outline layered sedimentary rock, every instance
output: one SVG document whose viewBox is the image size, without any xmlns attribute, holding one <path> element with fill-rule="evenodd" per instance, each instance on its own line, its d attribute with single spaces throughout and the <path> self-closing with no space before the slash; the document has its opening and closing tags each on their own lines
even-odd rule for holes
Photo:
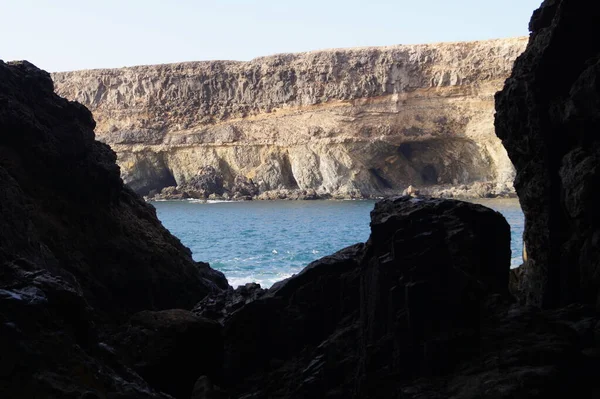
<svg viewBox="0 0 600 399">
<path fill-rule="evenodd" d="M 556 0 L 546 2 L 534 15 L 530 24 L 532 34 L 526 51 L 516 62 L 515 67 L 502 92 L 497 95 L 496 129 L 517 169 L 515 185 L 526 218 L 524 239 L 528 258 L 520 285 L 530 303 L 551 307 L 576 301 L 600 304 L 600 142 L 598 135 L 600 128 L 600 44 L 598 40 L 600 13 L 592 4 Z"/>
<path fill-rule="evenodd" d="M 96 136 L 116 150 L 123 178 L 136 192 L 144 195 L 168 186 L 185 186 L 204 167 L 214 167 L 223 177 L 225 190 L 231 190 L 236 177 L 251 179 L 261 192 L 284 189 L 300 191 L 313 190 L 319 195 L 370 196 L 401 191 L 411 184 L 418 187 L 475 185 L 480 195 L 511 192 L 514 170 L 504 149 L 493 132 L 493 96 L 509 74 L 515 59 L 524 49 L 526 38 L 489 41 L 332 50 L 270 56 L 246 62 L 217 61 L 134 67 L 121 69 L 77 71 L 53 74 L 57 93 L 88 106 L 97 121 Z"/>
</svg>

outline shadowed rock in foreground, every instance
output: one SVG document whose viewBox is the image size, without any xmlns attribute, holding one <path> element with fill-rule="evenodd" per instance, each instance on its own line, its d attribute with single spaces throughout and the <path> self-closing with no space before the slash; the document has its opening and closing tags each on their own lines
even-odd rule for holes
<svg viewBox="0 0 600 399">
<path fill-rule="evenodd" d="M 532 41 L 498 100 L 497 131 L 506 144 L 518 170 L 517 188 L 525 209 L 529 260 L 518 284 L 530 304 L 542 304 L 547 310 L 520 305 L 508 292 L 509 227 L 501 215 L 482 206 L 439 199 L 396 197 L 378 203 L 371 215 L 371 236 L 366 243 L 354 245 L 308 265 L 301 273 L 264 291 L 252 285 L 233 290 L 216 271 L 192 261 L 188 250 L 160 226 L 152 209 L 121 184 L 112 151 L 93 140 L 93 120 L 83 107 L 54 96 L 48 75 L 27 63 L 0 66 L 0 338 L 0 398 L 170 398 L 167 393 L 179 398 L 495 398 L 600 397 L 600 319 L 595 301 L 600 287 L 596 271 L 598 252 L 596 115 L 600 109 L 597 64 L 600 52 L 596 41 L 599 17 L 591 3 L 547 0 L 534 16 Z M 197 180 L 200 189 L 214 182 L 209 178 Z"/>
<path fill-rule="evenodd" d="M 203 314 L 224 320 L 224 376 L 232 398 L 477 398 L 482 397 L 505 398 L 524 397 L 541 398 L 556 394 L 569 395 L 576 392 L 590 398 L 593 369 L 599 364 L 594 356 L 594 329 L 599 319 L 593 308 L 577 306 L 546 313 L 517 305 L 507 293 L 510 237 L 508 225 L 501 215 L 482 206 L 450 200 L 401 197 L 379 202 L 371 214 L 371 235 L 367 243 L 355 245 L 312 263 L 296 276 L 276 284 L 259 298 L 254 297 L 242 308 L 235 308 L 223 319 L 210 297 L 204 300 L 210 311 Z M 230 295 L 233 304 L 239 301 L 239 296 Z"/>
<path fill-rule="evenodd" d="M 110 313 L 130 313 L 135 310 L 191 306 L 209 292 L 227 286 L 224 277 L 204 264 L 194 262 L 189 251 L 159 223 L 153 207 L 149 206 L 121 182 L 114 152 L 106 145 L 94 140 L 94 122 L 90 113 L 81 105 L 62 99 L 53 93 L 53 84 L 48 74 L 25 62 L 9 65 L 1 63 L 0 76 L 0 152 L 0 169 L 3 196 L 2 227 L 0 234 L 4 243 L 0 259 L 4 263 L 25 262 L 50 271 L 58 270 L 66 281 L 77 281 L 92 306 Z"/>
<path fill-rule="evenodd" d="M 524 240 L 528 256 L 528 260 L 521 285 L 530 304 L 553 307 L 578 301 L 600 305 L 600 139 L 600 71 L 599 10 L 591 4 L 565 0 L 547 1 L 533 16 L 530 25 L 532 33 L 527 50 L 517 61 L 511 76 L 507 81 L 503 91 L 496 96 L 496 128 L 517 170 L 515 185 L 526 218 Z"/>
<path fill-rule="evenodd" d="M 138 310 L 190 307 L 207 294 L 228 287 L 225 278 L 206 264 L 194 262 L 189 251 L 160 224 L 153 209 L 121 182 L 114 152 L 106 145 L 94 140 L 94 122 L 87 108 L 55 95 L 49 74 L 26 62 L 7 64 L 0 62 L 0 333 L 1 372 L 0 397 L 76 397 L 88 390 L 102 396 L 112 391 L 117 397 L 161 396 L 152 393 L 143 380 L 120 364 L 107 346 L 100 343 L 104 330 L 101 325 L 116 323 Z"/>
<path fill-rule="evenodd" d="M 298 275 L 275 285 L 262 297 L 236 312 L 225 323 L 225 369 L 230 381 L 241 381 L 243 391 L 256 389 L 261 397 L 347 397 L 351 391 L 358 398 L 395 392 L 398 388 L 389 386 L 390 379 L 405 379 L 422 374 L 443 372 L 460 352 L 475 349 L 479 340 L 480 304 L 490 294 L 506 295 L 510 235 L 508 224 L 501 215 L 482 206 L 456 201 L 401 198 L 379 202 L 372 213 L 371 236 L 367 244 L 359 244 L 312 263 Z M 443 348 L 453 346 L 458 353 L 449 353 Z"/>
</svg>

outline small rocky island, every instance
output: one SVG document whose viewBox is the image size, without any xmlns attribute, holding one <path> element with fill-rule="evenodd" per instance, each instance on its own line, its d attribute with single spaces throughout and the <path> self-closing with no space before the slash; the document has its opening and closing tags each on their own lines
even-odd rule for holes
<svg viewBox="0 0 600 399">
<path fill-rule="evenodd" d="M 455 200 L 402 196 L 379 201 L 371 215 L 371 235 L 367 240 L 309 264 L 302 272 L 265 290 L 252 284 L 235 289 L 206 263 L 194 262 L 189 251 L 158 222 L 154 208 L 121 181 L 116 154 L 105 144 L 95 140 L 93 115 L 83 106 L 55 95 L 51 75 L 26 62 L 0 63 L 0 390 L 0 398 L 167 398 L 197 399 L 220 398 L 535 398 L 562 397 L 595 398 L 599 396 L 600 344 L 599 281 L 600 256 L 599 181 L 600 45 L 598 40 L 600 13 L 593 4 L 568 0 L 546 0 L 532 16 L 530 40 L 501 92 L 496 95 L 496 130 L 516 168 L 515 188 L 525 211 L 527 260 L 519 270 L 509 274 L 510 230 L 502 215 L 487 208 Z"/>
<path fill-rule="evenodd" d="M 56 73 L 52 75 L 57 94 L 86 105 L 95 116 L 97 138 L 115 149 L 123 180 L 139 194 L 153 198 L 272 199 L 370 198 L 401 193 L 411 184 L 430 194 L 469 197 L 513 195 L 514 169 L 493 128 L 494 96 L 509 75 L 515 59 L 525 49 L 526 38 L 470 42 L 328 50 L 263 57 L 247 62 L 213 61 Z"/>
</svg>

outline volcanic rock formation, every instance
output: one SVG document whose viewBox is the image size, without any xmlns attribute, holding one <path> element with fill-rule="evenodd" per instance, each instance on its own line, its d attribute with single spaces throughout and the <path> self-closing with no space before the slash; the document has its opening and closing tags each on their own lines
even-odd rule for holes
<svg viewBox="0 0 600 399">
<path fill-rule="evenodd" d="M 153 209 L 121 183 L 113 152 L 104 144 L 94 141 L 93 120 L 85 108 L 54 95 L 49 75 L 25 62 L 0 66 L 0 398 L 173 398 L 211 398 L 495 398 L 600 397 L 600 316 L 598 312 L 598 173 L 599 147 L 595 136 L 600 108 L 598 22 L 600 15 L 592 2 L 546 0 L 532 18 L 530 44 L 498 98 L 496 126 L 518 170 L 516 185 L 526 214 L 527 263 L 514 277 L 529 303 L 550 309 L 523 306 L 508 294 L 509 227 L 500 214 L 479 205 L 416 196 L 396 197 L 379 202 L 371 215 L 371 236 L 365 244 L 357 244 L 308 265 L 302 272 L 265 290 L 253 284 L 235 290 L 206 265 L 193 262 L 188 251 L 158 223 Z M 218 183 L 219 175 L 206 167 L 196 185 L 201 188 Z"/>
<path fill-rule="evenodd" d="M 228 287 L 224 276 L 204 263 L 193 262 L 190 251 L 160 224 L 153 209 L 121 181 L 114 153 L 107 145 L 94 140 L 94 122 L 90 112 L 82 105 L 65 100 L 54 93 L 50 75 L 26 62 L 7 64 L 0 62 L 0 398 L 105 397 L 110 393 L 118 397 L 165 397 L 151 390 L 142 379 L 117 361 L 111 349 L 101 341 L 105 330 L 97 327 L 118 323 L 135 311 L 185 307 L 190 308 L 207 294 Z M 98 396 L 84 396 L 89 390 Z"/>
<path fill-rule="evenodd" d="M 600 43 L 598 39 L 600 12 L 597 8 L 573 1 L 548 1 L 534 14 L 530 24 L 531 36 L 527 50 L 516 62 L 515 67 L 502 92 L 497 95 L 496 129 L 517 169 L 515 185 L 526 218 L 524 240 L 528 258 L 521 283 L 530 304 L 552 307 L 578 301 L 600 305 L 600 140 Z"/>
<path fill-rule="evenodd" d="M 597 397 L 596 374 L 600 365 L 598 328 L 600 317 L 593 307 L 577 305 L 545 312 L 516 304 L 507 293 L 509 260 L 509 227 L 501 215 L 482 206 L 450 200 L 406 197 L 379 201 L 371 215 L 371 235 L 367 243 L 355 245 L 311 263 L 299 274 L 274 285 L 264 294 L 255 287 L 241 287 L 233 293 L 209 295 L 193 311 L 222 321 L 224 326 L 224 380 L 231 398 L 492 398 Z M 247 303 L 240 308 L 240 299 Z"/>
<path fill-rule="evenodd" d="M 86 105 L 96 118 L 98 139 L 110 145 L 117 153 L 124 181 L 142 196 L 172 185 L 184 187 L 205 167 L 213 167 L 223 177 L 225 190 L 229 192 L 238 176 L 253 180 L 261 192 L 278 190 L 297 191 L 313 190 L 320 196 L 362 197 L 401 192 L 412 183 L 420 188 L 429 186 L 460 187 L 451 194 L 489 195 L 511 193 L 514 170 L 493 129 L 493 96 L 509 74 L 514 61 L 524 48 L 526 38 L 489 41 L 332 50 L 264 57 L 247 62 L 213 61 L 58 73 L 52 74 L 58 94 Z M 284 191 L 264 198 L 290 194 Z"/>
</svg>

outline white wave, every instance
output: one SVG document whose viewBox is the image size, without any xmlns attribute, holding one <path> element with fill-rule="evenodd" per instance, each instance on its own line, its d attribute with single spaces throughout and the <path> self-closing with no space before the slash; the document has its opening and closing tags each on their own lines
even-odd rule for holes
<svg viewBox="0 0 600 399">
<path fill-rule="evenodd" d="M 184 201 L 191 203 L 213 204 L 220 203 L 232 203 L 243 202 L 243 200 L 211 200 L 201 199 L 189 198 Z M 163 200 L 158 200 L 161 201 L 165 201 Z"/>
<path fill-rule="evenodd" d="M 294 275 L 294 273 L 279 273 L 276 275 L 268 276 L 260 276 L 252 275 L 236 277 L 228 277 L 228 281 L 231 286 L 235 288 L 242 286 L 248 283 L 256 283 L 260 284 L 262 288 L 269 288 L 275 283 L 290 277 Z"/>
</svg>

